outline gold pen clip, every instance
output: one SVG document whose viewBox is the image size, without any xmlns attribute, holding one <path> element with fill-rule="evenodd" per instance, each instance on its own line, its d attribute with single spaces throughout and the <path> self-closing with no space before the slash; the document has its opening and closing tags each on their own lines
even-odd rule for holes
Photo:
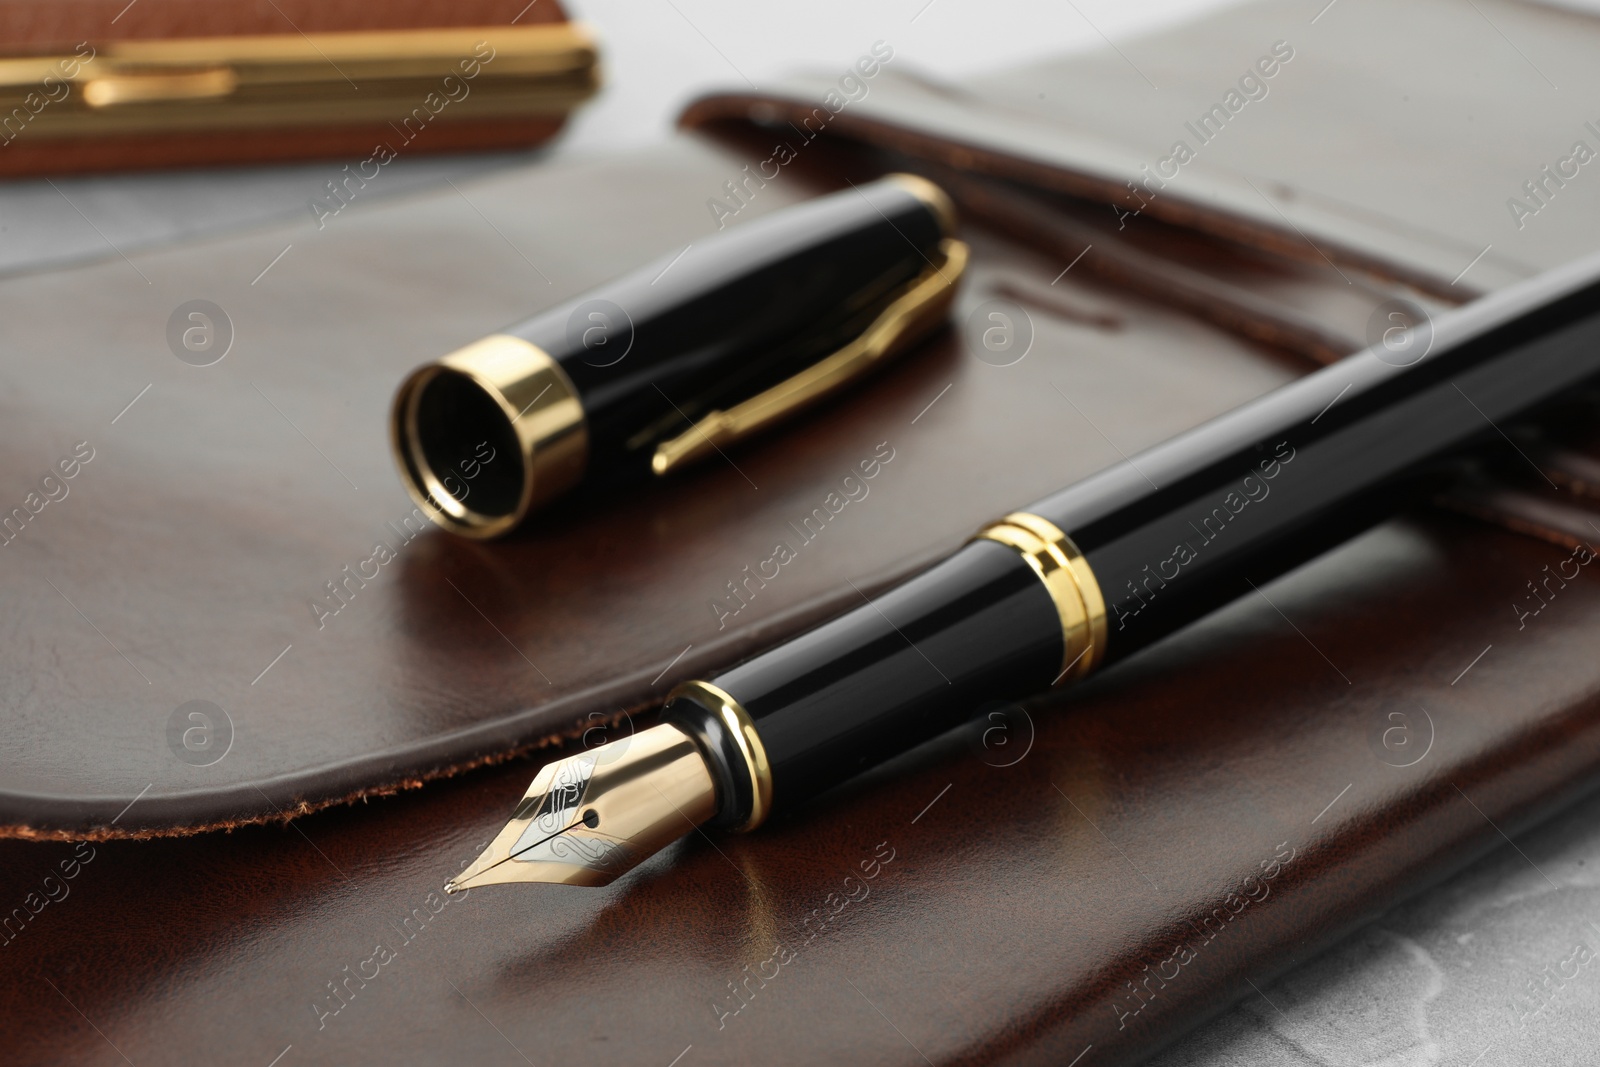
<svg viewBox="0 0 1600 1067">
<path fill-rule="evenodd" d="M 945 318 L 969 258 L 969 247 L 962 241 L 945 238 L 939 245 L 940 260 L 911 281 L 861 334 L 843 347 L 791 377 L 728 409 L 710 411 L 685 431 L 658 445 L 650 463 L 655 474 L 663 475 L 766 428 L 846 384 L 927 334 Z"/>
</svg>

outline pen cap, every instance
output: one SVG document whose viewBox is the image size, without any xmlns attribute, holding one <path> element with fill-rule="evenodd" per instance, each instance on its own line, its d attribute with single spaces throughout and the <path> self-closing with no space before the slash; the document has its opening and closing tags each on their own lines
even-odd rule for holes
<svg viewBox="0 0 1600 1067">
<path fill-rule="evenodd" d="M 529 513 L 582 481 L 630 475 L 664 475 L 786 417 L 913 343 L 944 319 L 966 262 L 966 247 L 951 237 L 955 217 L 947 196 L 923 178 L 892 176 L 780 210 L 701 239 L 650 264 L 419 368 L 401 384 L 391 416 L 391 440 L 403 481 L 421 508 L 443 527 L 471 537 L 494 537 L 515 528 Z"/>
</svg>

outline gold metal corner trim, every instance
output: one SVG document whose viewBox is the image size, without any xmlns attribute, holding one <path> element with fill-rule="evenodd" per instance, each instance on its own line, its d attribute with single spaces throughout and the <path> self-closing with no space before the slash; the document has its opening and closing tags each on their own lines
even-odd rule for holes
<svg viewBox="0 0 1600 1067">
<path fill-rule="evenodd" d="M 713 454 L 716 450 L 763 430 L 865 373 L 884 359 L 907 348 L 945 318 L 970 257 L 969 247 L 959 240 L 946 239 L 940 242 L 941 261 L 916 276 L 859 336 L 835 352 L 789 378 L 728 409 L 711 411 L 683 432 L 657 446 L 651 462 L 652 471 L 659 476 Z"/>
<path fill-rule="evenodd" d="M 577 389 L 556 361 L 541 349 L 517 337 L 499 333 L 476 341 L 412 372 L 397 390 L 390 418 L 391 448 L 407 491 L 423 512 L 442 527 L 471 538 L 488 539 L 510 531 L 535 509 L 574 486 L 582 477 L 587 464 L 588 440 L 586 420 Z M 428 462 L 422 441 L 427 429 L 419 424 L 419 407 L 426 387 L 441 374 L 451 372 L 465 376 L 494 401 L 517 438 L 523 485 L 516 506 L 509 512 L 494 514 L 477 511 L 455 496 Z"/>
<path fill-rule="evenodd" d="M 86 42 L 73 54 L 11 56 L 0 50 L 0 114 L 22 104 L 30 91 L 57 81 L 78 87 L 38 114 L 29 137 L 70 138 L 94 135 L 383 123 L 420 105 L 452 73 L 474 84 L 445 110 L 427 109 L 441 121 L 563 115 L 599 89 L 599 54 L 593 32 L 582 23 L 562 23 L 392 30 L 367 30 Z M 347 82 L 359 82 L 363 91 L 352 99 Z"/>
<path fill-rule="evenodd" d="M 217 100 L 230 96 L 238 88 L 238 76 L 230 67 L 214 67 L 195 70 L 153 74 L 147 73 L 109 74 L 86 82 L 83 91 L 84 103 L 93 109 L 139 104 Z"/>
<path fill-rule="evenodd" d="M 912 173 L 898 172 L 887 175 L 885 179 L 901 186 L 928 206 L 935 215 L 945 236 L 950 237 L 957 230 L 958 216 L 950 196 L 939 186 L 927 178 Z"/>
<path fill-rule="evenodd" d="M 680 698 L 687 699 L 716 714 L 733 736 L 746 765 L 752 788 L 752 807 L 749 817 L 736 829 L 741 832 L 753 830 L 764 822 L 771 810 L 773 786 L 772 769 L 759 734 L 752 719 L 736 698 L 709 682 L 694 680 L 679 684 L 668 694 L 667 703 Z"/>
<path fill-rule="evenodd" d="M 1015 549 L 1039 576 L 1056 607 L 1062 627 L 1064 642 L 1062 669 L 1054 685 L 1085 677 L 1104 659 L 1107 636 L 1106 606 L 1098 582 L 1086 559 L 1068 535 L 1046 519 L 1027 512 L 1015 512 L 981 529 L 973 539 L 988 539 Z"/>
</svg>

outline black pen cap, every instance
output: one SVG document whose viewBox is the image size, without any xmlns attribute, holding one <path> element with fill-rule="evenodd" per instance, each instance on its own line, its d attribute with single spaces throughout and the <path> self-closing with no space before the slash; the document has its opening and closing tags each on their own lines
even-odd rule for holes
<svg viewBox="0 0 1600 1067">
<path fill-rule="evenodd" d="M 947 195 L 923 178 L 896 174 L 738 224 L 415 370 L 399 387 L 391 413 L 391 442 L 402 479 L 419 507 L 445 529 L 485 539 L 509 532 L 540 507 L 584 480 L 631 473 L 660 477 L 773 424 L 909 346 L 944 320 L 968 258 L 966 246 L 952 237 L 956 216 Z"/>
</svg>

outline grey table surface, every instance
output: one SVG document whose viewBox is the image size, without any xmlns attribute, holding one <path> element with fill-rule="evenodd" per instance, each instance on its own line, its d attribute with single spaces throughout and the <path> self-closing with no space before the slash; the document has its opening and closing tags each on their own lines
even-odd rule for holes
<svg viewBox="0 0 1600 1067">
<path fill-rule="evenodd" d="M 1409 901 L 1324 954 L 1282 976 L 1157 1056 L 1152 1067 L 1351 1067 L 1355 1065 L 1492 1067 L 1600 1063 L 1600 796 L 1517 838 L 1445 883 Z M 842 70 L 877 40 L 890 40 L 903 63 L 950 79 L 1065 51 L 1136 41 L 1139 32 L 1226 6 L 1232 0 L 1076 0 L 901 0 L 864 5 L 854 0 L 808 0 L 753 9 L 738 0 L 568 0 L 568 8 L 595 27 L 604 45 L 608 85 L 553 146 L 531 152 L 398 160 L 385 169 L 385 184 L 369 202 L 470 180 L 501 168 L 562 162 L 627 151 L 666 137 L 677 110 L 698 92 L 740 84 L 758 86 L 798 67 Z M 301 216 L 312 231 L 308 202 L 340 166 L 319 164 L 0 182 L 0 275 L 46 270 Z M 1564 6 L 1600 10 L 1598 0 L 1559 0 Z"/>
</svg>

